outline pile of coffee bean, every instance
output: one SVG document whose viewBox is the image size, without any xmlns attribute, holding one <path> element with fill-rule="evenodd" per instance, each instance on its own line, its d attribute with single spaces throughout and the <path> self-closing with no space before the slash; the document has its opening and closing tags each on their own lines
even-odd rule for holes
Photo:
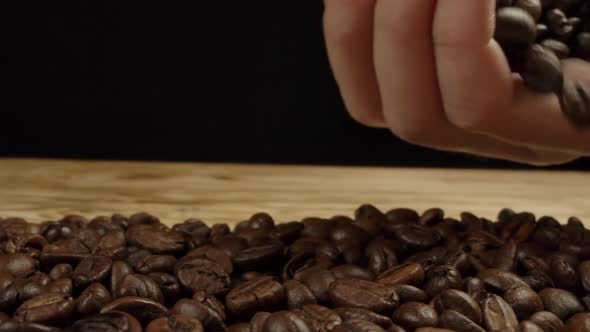
<svg viewBox="0 0 590 332">
<path fill-rule="evenodd" d="M 585 128 L 590 126 L 590 88 L 578 82 L 572 82 L 564 80 L 560 60 L 568 58 L 590 59 L 590 1 L 584 0 L 497 0 L 496 24 L 495 37 L 506 54 L 514 72 L 521 75 L 526 86 L 535 91 L 546 93 L 555 93 L 559 98 L 562 112 L 570 122 L 578 128 Z"/>
<path fill-rule="evenodd" d="M 69 215 L 60 220 L 34 224 L 18 218 L 0 219 L 0 332 L 18 331 L 39 332 L 143 331 L 198 332 L 394 332 L 493 331 L 516 332 L 590 332 L 590 232 L 575 216 L 562 224 L 552 217 L 502 209 L 494 222 L 464 211 L 458 219 L 450 218 L 439 208 L 428 209 L 420 214 L 412 209 L 398 208 L 385 212 L 367 204 L 359 207 L 352 218 L 338 215 L 328 219 L 309 217 L 299 221 L 276 223 L 270 215 L 261 212 L 237 224 L 233 230 L 226 224 L 209 225 L 194 218 L 167 228 L 156 216 L 146 214 L 101 216 L 88 220 L 81 216 Z"/>
</svg>

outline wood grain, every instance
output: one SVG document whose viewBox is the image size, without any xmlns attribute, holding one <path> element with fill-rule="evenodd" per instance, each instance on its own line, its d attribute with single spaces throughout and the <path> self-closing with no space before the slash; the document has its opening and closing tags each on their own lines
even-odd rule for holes
<svg viewBox="0 0 590 332">
<path fill-rule="evenodd" d="M 338 214 L 352 215 L 355 208 L 363 203 L 372 203 L 384 210 L 395 207 L 409 207 L 420 210 L 435 206 L 443 208 L 449 216 L 457 217 L 461 211 L 467 210 L 488 218 L 494 218 L 502 207 L 531 211 L 538 215 L 553 215 L 563 222 L 570 216 L 578 216 L 584 220 L 590 220 L 590 177 L 583 173 L 574 172 L 459 170 L 334 167 L 313 167 L 217 164 L 120 162 L 95 162 L 44 160 L 0 159 L 0 216 L 19 216 L 33 222 L 56 219 L 67 214 L 79 214 L 89 217 L 119 213 L 127 214 L 144 211 L 157 215 L 168 224 L 180 222 L 189 217 L 199 218 L 209 223 L 234 223 L 247 218 L 255 212 L 266 211 L 281 222 L 300 219 L 311 215 L 326 217 Z"/>
</svg>

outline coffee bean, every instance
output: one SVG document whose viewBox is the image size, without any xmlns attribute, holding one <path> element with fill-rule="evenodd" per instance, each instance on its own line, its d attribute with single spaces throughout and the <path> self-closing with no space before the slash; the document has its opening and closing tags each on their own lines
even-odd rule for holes
<svg viewBox="0 0 590 332">
<path fill-rule="evenodd" d="M 571 82 L 566 80 L 561 94 L 559 99 L 562 110 L 565 115 L 571 123 L 578 127 L 584 127 L 590 124 L 590 90 L 580 83 Z"/>
<path fill-rule="evenodd" d="M 85 289 L 75 301 L 76 312 L 80 315 L 86 316 L 95 314 L 99 313 L 102 307 L 113 300 L 110 293 L 102 284 L 98 283 L 93 283 Z"/>
<path fill-rule="evenodd" d="M 250 328 L 251 332 L 259 332 L 264 331 L 264 326 L 266 322 L 271 315 L 271 313 L 267 312 L 259 312 L 254 315 L 250 321 Z"/>
<path fill-rule="evenodd" d="M 49 268 L 61 263 L 66 263 L 72 265 L 77 265 L 81 260 L 90 255 L 89 249 L 79 240 L 75 238 L 67 238 L 49 244 L 43 247 L 40 260 L 44 267 Z"/>
<path fill-rule="evenodd" d="M 172 272 L 174 267 L 176 263 L 176 259 L 174 256 L 166 255 L 151 255 L 144 258 L 132 267 L 139 273 L 146 274 L 153 272 Z"/>
<path fill-rule="evenodd" d="M 414 224 L 410 224 L 406 225 L 402 225 L 394 231 L 394 235 L 398 241 L 410 248 L 417 250 L 422 250 L 431 248 L 437 245 L 441 241 L 441 237 L 439 233 L 434 230 L 422 225 Z"/>
<path fill-rule="evenodd" d="M 16 277 L 25 277 L 29 275 L 35 271 L 38 267 L 38 262 L 30 256 L 25 254 L 19 253 L 13 253 L 15 254 L 4 255 L 0 255 L 0 272 L 5 272 L 10 274 Z"/>
<path fill-rule="evenodd" d="M 307 304 L 316 304 L 317 300 L 311 290 L 301 282 L 294 280 L 287 280 L 283 285 L 286 300 L 287 304 L 287 308 L 291 310 L 300 308 Z"/>
<path fill-rule="evenodd" d="M 234 264 L 239 268 L 242 269 L 250 270 L 258 268 L 262 266 L 266 266 L 282 256 L 283 251 L 284 247 L 282 245 L 274 243 L 270 243 L 272 244 L 267 244 L 251 247 L 242 251 L 236 256 L 233 259 Z"/>
<path fill-rule="evenodd" d="M 238 323 L 228 327 L 227 332 L 252 332 L 250 328 L 250 324 L 248 323 Z"/>
<path fill-rule="evenodd" d="M 164 303 L 168 306 L 173 305 L 180 296 L 181 292 L 181 288 L 176 277 L 172 275 L 166 273 L 158 272 L 154 272 L 149 274 L 148 273 L 148 277 L 154 281 L 159 287 L 162 293 L 164 299 Z"/>
<path fill-rule="evenodd" d="M 71 265 L 67 264 L 58 264 L 53 267 L 49 273 L 49 277 L 53 280 L 55 280 L 63 278 L 71 278 L 74 270 Z"/>
<path fill-rule="evenodd" d="M 546 311 L 551 312 L 564 321 L 573 315 L 579 313 L 584 312 L 585 310 L 584 306 L 576 296 L 576 295 L 566 290 L 555 288 L 546 288 L 539 292 L 539 296 L 543 302 Z"/>
<path fill-rule="evenodd" d="M 329 300 L 329 290 L 330 286 L 336 279 L 332 272 L 325 269 L 320 268 L 318 269 L 310 269 L 309 273 L 303 273 L 300 281 L 308 287 L 314 295 L 319 302 L 324 303 Z"/>
<path fill-rule="evenodd" d="M 142 325 L 146 325 L 153 320 L 166 315 L 168 310 L 161 304 L 153 300 L 134 296 L 128 296 L 126 297 L 122 297 L 113 301 L 106 305 L 101 310 L 101 314 L 108 313 L 112 311 L 120 311 L 129 314 L 138 320 Z"/>
<path fill-rule="evenodd" d="M 112 265 L 112 261 L 109 257 L 99 256 L 88 256 L 81 261 L 76 267 L 73 273 L 73 279 L 77 287 L 81 288 L 85 287 L 91 283 L 96 282 L 100 282 L 106 278 L 107 278 L 111 270 Z"/>
<path fill-rule="evenodd" d="M 380 237 L 369 242 L 366 248 L 365 253 L 368 259 L 368 269 L 375 274 L 378 275 L 395 266 L 398 265 L 398 260 L 395 251 L 395 243 L 387 238 Z"/>
<path fill-rule="evenodd" d="M 537 293 L 527 286 L 517 285 L 507 290 L 503 297 L 506 302 L 512 307 L 519 320 L 524 320 L 530 317 L 534 312 L 543 311 L 544 307 L 542 300 Z"/>
<path fill-rule="evenodd" d="M 138 274 L 127 274 L 120 280 L 119 287 L 114 294 L 115 298 L 130 296 L 140 297 L 150 299 L 163 304 L 163 295 L 157 283 L 152 279 L 146 276 Z"/>
<path fill-rule="evenodd" d="M 508 48 L 532 43 L 536 38 L 537 32 L 535 19 L 524 9 L 516 7 L 505 7 L 498 10 L 496 14 L 496 27 L 494 37 L 500 44 Z"/>
<path fill-rule="evenodd" d="M 331 271 L 337 279 L 354 279 L 373 280 L 374 276 L 371 272 L 358 266 L 350 264 L 346 264 L 344 265 L 340 265 L 335 267 L 331 269 Z"/>
<path fill-rule="evenodd" d="M 422 290 L 416 287 L 409 285 L 405 285 L 400 285 L 392 286 L 392 287 L 398 295 L 401 303 L 408 302 L 422 302 L 424 303 L 428 301 L 428 295 Z"/>
<path fill-rule="evenodd" d="M 72 316 L 75 305 L 73 298 L 59 294 L 43 294 L 24 302 L 16 311 L 14 317 L 17 321 L 21 321 L 60 326 L 68 322 Z"/>
<path fill-rule="evenodd" d="M 550 312 L 546 311 L 542 311 L 534 314 L 529 319 L 536 324 L 546 332 L 559 332 L 564 330 L 564 325 L 562 321 L 554 314 Z"/>
<path fill-rule="evenodd" d="M 269 316 L 266 320 L 262 332 L 274 332 L 278 331 L 291 332 L 311 332 L 312 330 L 300 316 L 292 312 L 286 311 L 277 311 Z"/>
<path fill-rule="evenodd" d="M 334 311 L 326 307 L 320 305 L 314 304 L 310 304 L 298 309 L 292 311 L 297 314 L 304 319 L 308 326 L 309 326 L 313 329 L 321 331 L 329 331 L 333 330 L 335 326 L 342 324 L 342 318 Z"/>
<path fill-rule="evenodd" d="M 247 282 L 231 290 L 226 297 L 227 308 L 230 313 L 243 317 L 250 317 L 258 311 L 269 311 L 283 302 L 284 296 L 284 291 L 283 286 L 272 277 L 262 277 Z"/>
<path fill-rule="evenodd" d="M 439 319 L 437 312 L 429 305 L 417 302 L 408 302 L 403 304 L 398 308 L 395 311 L 393 315 L 393 322 L 406 328 L 411 329 L 416 329 L 422 327 L 435 327 L 438 325 Z"/>
<path fill-rule="evenodd" d="M 183 234 L 163 227 L 156 223 L 150 223 L 144 224 L 140 223 L 132 225 L 130 221 L 130 225 L 126 233 L 126 237 L 129 244 L 149 251 L 155 254 L 177 254 L 183 251 L 185 247 Z"/>
<path fill-rule="evenodd" d="M 459 272 L 455 269 L 449 266 L 442 265 L 434 267 L 428 271 L 427 276 L 427 281 L 424 287 L 424 290 L 429 297 L 433 297 L 437 295 L 442 291 L 449 289 L 459 289 L 462 287 L 463 281 L 461 276 Z"/>
<path fill-rule="evenodd" d="M 171 316 L 161 317 L 152 321 L 146 328 L 146 332 L 203 332 L 204 330 L 201 322 L 197 319 L 186 316 L 180 315 L 169 315 Z"/>
<path fill-rule="evenodd" d="M 194 318 L 199 320 L 203 325 L 205 331 L 214 331 L 212 332 L 223 331 L 226 327 L 224 321 L 224 317 L 221 313 L 206 305 L 195 300 L 187 299 L 180 299 L 171 310 L 171 313 Z"/>
<path fill-rule="evenodd" d="M 193 258 L 186 261 L 180 261 L 175 268 L 175 273 L 182 287 L 192 292 L 199 290 L 204 290 L 211 294 L 217 295 L 227 292 L 230 281 L 230 278 L 220 265 L 207 259 L 197 258 Z"/>
<path fill-rule="evenodd" d="M 332 282 L 329 288 L 329 295 L 332 302 L 335 306 L 352 307 L 362 308 L 374 311 L 380 313 L 393 310 L 399 305 L 399 298 L 395 291 L 390 287 L 374 282 L 356 279 L 342 279 Z"/>
<path fill-rule="evenodd" d="M 527 320 L 525 320 L 520 322 L 519 326 L 521 330 L 521 332 L 544 332 L 544 330 L 535 323 L 531 321 Z"/>
<path fill-rule="evenodd" d="M 439 294 L 433 301 L 434 307 L 439 313 L 441 313 L 447 310 L 453 310 L 463 315 L 475 323 L 479 325 L 482 321 L 481 309 L 478 303 L 466 293 L 455 289 L 447 289 Z"/>
<path fill-rule="evenodd" d="M 565 332 L 590 332 L 590 313 L 578 313 L 567 320 L 565 328 Z"/>
<path fill-rule="evenodd" d="M 381 327 L 373 323 L 368 321 L 358 320 L 351 320 L 343 322 L 341 325 L 336 326 L 333 330 L 335 332 L 386 332 Z"/>
<path fill-rule="evenodd" d="M 392 268 L 384 272 L 376 278 L 377 282 L 387 285 L 392 286 L 403 284 L 407 284 L 416 286 L 421 284 L 424 280 L 425 274 L 423 267 L 419 264 L 415 263 L 407 263 Z"/>
<path fill-rule="evenodd" d="M 342 318 L 343 321 L 357 320 L 361 320 L 368 321 L 375 324 L 380 326 L 385 329 L 390 327 L 393 324 L 390 318 L 386 316 L 378 314 L 370 310 L 361 308 L 345 307 L 340 307 L 333 310 Z"/>
<path fill-rule="evenodd" d="M 416 211 L 411 209 L 405 208 L 397 208 L 389 211 L 385 214 L 388 222 L 384 226 L 392 225 L 405 224 L 415 224 L 419 222 L 420 216 Z"/>
<path fill-rule="evenodd" d="M 71 296 L 73 291 L 73 283 L 72 279 L 68 278 L 62 278 L 50 282 L 43 288 L 42 292 L 47 293 L 59 293 L 64 295 Z"/>
<path fill-rule="evenodd" d="M 496 331 L 519 332 L 519 324 L 516 315 L 508 303 L 507 303 L 499 296 L 494 294 L 490 294 L 485 298 L 483 299 L 482 304 L 483 320 L 488 331 Z"/>
<path fill-rule="evenodd" d="M 444 310 L 440 316 L 440 326 L 448 329 L 460 332 L 484 332 L 485 330 L 480 326 L 476 323 L 464 315 L 454 310 Z"/>
<path fill-rule="evenodd" d="M 482 280 L 485 286 L 489 291 L 494 292 L 498 294 L 503 294 L 510 288 L 514 286 L 527 286 L 527 284 L 518 276 L 512 273 L 504 271 L 497 269 L 484 269 L 478 273 L 478 278 Z"/>
<path fill-rule="evenodd" d="M 280 241 L 287 245 L 293 243 L 300 235 L 304 228 L 303 223 L 297 222 L 289 222 L 287 223 L 279 224 L 274 227 L 270 233 L 271 237 Z"/>
<path fill-rule="evenodd" d="M 115 332 L 141 332 L 142 330 L 140 323 L 132 316 L 124 312 L 114 311 L 112 312 L 108 312 L 87 317 L 77 321 L 71 326 L 64 331 L 67 332 L 90 332 L 94 331 Z"/>
<path fill-rule="evenodd" d="M 20 332 L 24 331 L 29 332 L 58 332 L 59 330 L 55 328 L 48 326 L 40 324 L 28 322 L 18 322 L 10 320 L 0 324 L 0 332 Z"/>
</svg>

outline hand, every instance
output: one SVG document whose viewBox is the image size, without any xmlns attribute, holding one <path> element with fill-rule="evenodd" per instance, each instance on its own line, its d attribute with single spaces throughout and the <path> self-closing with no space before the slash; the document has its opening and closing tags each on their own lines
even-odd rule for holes
<svg viewBox="0 0 590 332">
<path fill-rule="evenodd" d="M 461 152 L 537 165 L 561 164 L 590 154 L 590 133 L 574 129 L 562 115 L 557 96 L 535 93 L 524 86 L 522 80 L 511 73 L 503 52 L 493 38 L 496 0 L 325 0 L 324 27 L 329 58 L 344 101 L 352 117 L 369 126 L 389 128 L 394 134 L 411 143 L 437 149 Z M 581 60 L 568 59 L 562 65 L 566 81 L 581 82 L 590 88 L 590 64 Z"/>
</svg>

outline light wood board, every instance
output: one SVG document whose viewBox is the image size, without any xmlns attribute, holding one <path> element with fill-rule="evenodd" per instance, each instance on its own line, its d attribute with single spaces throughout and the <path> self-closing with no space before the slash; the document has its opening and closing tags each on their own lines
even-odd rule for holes
<svg viewBox="0 0 590 332">
<path fill-rule="evenodd" d="M 209 223 L 236 223 L 259 211 L 269 212 L 278 222 L 298 220 L 308 216 L 352 215 L 356 207 L 363 203 L 371 203 L 384 210 L 396 207 L 409 207 L 421 211 L 430 207 L 442 207 L 449 216 L 457 217 L 461 211 L 469 211 L 488 218 L 494 218 L 502 207 L 531 211 L 538 215 L 552 215 L 564 223 L 569 216 L 578 216 L 584 220 L 590 220 L 590 177 L 585 173 L 567 172 L 462 170 L 383 168 L 274 166 L 260 165 L 122 162 L 93 162 L 46 160 L 0 159 L 0 217 L 19 216 L 33 222 L 57 219 L 66 214 L 79 214 L 89 217 L 118 213 L 129 214 L 141 211 L 152 213 L 168 224 L 180 222 L 190 217 L 199 218 Z"/>
</svg>

